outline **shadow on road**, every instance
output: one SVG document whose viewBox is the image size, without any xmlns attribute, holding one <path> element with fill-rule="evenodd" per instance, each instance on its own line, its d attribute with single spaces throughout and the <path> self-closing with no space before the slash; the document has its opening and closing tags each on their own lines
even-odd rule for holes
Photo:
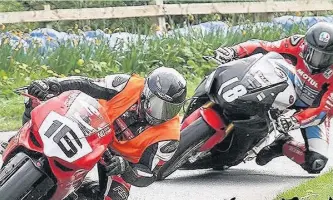
<svg viewBox="0 0 333 200">
<path fill-rule="evenodd" d="M 199 184 L 206 183 L 212 183 L 231 184 L 235 184 L 235 181 L 239 180 L 243 184 L 251 184 L 260 182 L 261 184 L 265 183 L 268 184 L 270 183 L 275 184 L 281 182 L 288 182 L 294 180 L 300 180 L 304 179 L 304 180 L 316 177 L 316 175 L 298 175 L 276 174 L 264 173 L 249 169 L 229 169 L 225 171 L 216 171 L 212 170 L 206 171 L 206 173 L 194 175 L 188 175 L 189 173 L 183 176 L 180 175 L 176 177 L 169 177 L 160 183 L 171 184 L 178 183 L 178 184 L 191 182 L 192 184 L 201 183 Z M 192 170 L 187 170 L 185 171 L 189 172 Z M 186 170 L 181 170 L 184 171 Z"/>
</svg>

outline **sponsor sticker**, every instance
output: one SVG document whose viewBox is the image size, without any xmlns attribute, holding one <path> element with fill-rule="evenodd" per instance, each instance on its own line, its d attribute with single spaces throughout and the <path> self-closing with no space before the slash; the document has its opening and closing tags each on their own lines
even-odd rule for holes
<svg viewBox="0 0 333 200">
<path fill-rule="evenodd" d="M 295 101 L 295 99 L 293 95 L 290 95 L 289 100 L 289 104 L 293 104 Z"/>
<path fill-rule="evenodd" d="M 100 130 L 98 132 L 98 137 L 101 138 L 105 136 L 111 132 L 111 129 L 108 125 L 106 126 Z"/>
<path fill-rule="evenodd" d="M 322 32 L 319 36 L 319 41 L 321 41 L 327 43 L 329 41 L 330 37 L 329 33 L 325 32 Z"/>
<path fill-rule="evenodd" d="M 279 78 L 283 79 L 287 78 L 287 74 L 279 67 L 275 67 L 274 70 L 278 77 L 281 77 Z"/>
<path fill-rule="evenodd" d="M 297 46 L 300 41 L 301 41 L 302 37 L 303 36 L 298 35 L 294 35 L 290 37 L 290 42 L 292 46 Z"/>
<path fill-rule="evenodd" d="M 330 68 L 326 70 L 323 74 L 323 76 L 327 79 L 329 79 L 333 74 L 333 70 Z"/>
</svg>

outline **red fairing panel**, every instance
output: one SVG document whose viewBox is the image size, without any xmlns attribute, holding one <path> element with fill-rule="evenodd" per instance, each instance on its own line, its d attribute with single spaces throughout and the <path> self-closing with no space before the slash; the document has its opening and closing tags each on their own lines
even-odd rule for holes
<svg viewBox="0 0 333 200">
<path fill-rule="evenodd" d="M 211 149 L 217 144 L 221 142 L 225 137 L 226 136 L 225 129 L 225 124 L 219 114 L 212 108 L 201 108 L 200 111 L 201 116 L 202 116 L 206 123 L 214 129 L 216 130 L 216 133 L 211 137 L 201 146 L 200 151 L 207 151 Z"/>
<path fill-rule="evenodd" d="M 184 129 L 196 120 L 201 116 L 200 109 L 200 108 L 196 110 L 190 115 L 185 119 L 181 126 L 181 130 L 180 128 L 181 131 Z"/>
<path fill-rule="evenodd" d="M 8 147 L 4 153 L 3 160 L 9 159 L 9 156 L 17 147 L 22 146 L 30 150 L 44 154 L 47 158 L 52 172 L 57 180 L 57 188 L 51 200 L 57 200 L 62 199 L 79 187 L 84 178 L 88 173 L 102 157 L 112 139 L 114 133 L 110 127 L 108 119 L 97 101 L 83 93 L 70 91 L 64 93 L 57 97 L 53 98 L 45 103 L 35 108 L 31 114 L 32 118 L 31 122 L 26 123 L 20 130 L 18 135 L 12 139 Z M 36 146 L 31 140 L 30 133 L 34 136 L 40 147 Z"/>
<path fill-rule="evenodd" d="M 41 147 L 37 146 L 32 142 L 30 138 L 31 130 L 31 123 L 30 121 L 26 123 L 10 141 L 2 156 L 3 162 L 4 162 L 8 161 L 11 157 L 11 155 L 18 147 L 22 147 L 22 146 L 29 150 L 41 153 L 43 153 L 43 149 Z"/>
</svg>

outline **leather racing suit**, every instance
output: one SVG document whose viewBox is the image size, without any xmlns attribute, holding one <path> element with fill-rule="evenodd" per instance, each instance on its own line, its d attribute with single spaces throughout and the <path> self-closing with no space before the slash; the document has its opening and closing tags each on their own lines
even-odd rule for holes
<svg viewBox="0 0 333 200">
<path fill-rule="evenodd" d="M 129 166 L 123 175 L 107 177 L 103 164 L 98 164 L 99 178 L 99 189 L 94 188 L 90 188 L 95 194 L 97 190 L 99 196 L 103 195 L 105 200 L 124 200 L 128 198 L 131 185 L 139 187 L 145 187 L 156 181 L 156 175 L 161 166 L 171 158 L 177 149 L 180 136 L 179 128 L 180 124 L 178 115 L 170 120 L 157 125 L 151 126 L 140 111 L 140 95 L 143 89 L 145 79 L 135 75 L 117 74 L 106 76 L 105 78 L 93 80 L 83 77 L 58 78 L 57 81 L 61 86 L 61 92 L 72 90 L 79 90 L 99 100 L 102 105 L 108 110 L 110 119 L 113 123 L 113 127 L 115 131 L 114 141 L 110 145 L 110 150 L 116 155 L 121 156 L 129 162 Z M 26 109 L 23 118 L 24 122 L 30 119 L 30 113 L 34 106 L 32 101 L 26 102 Z M 94 184 L 87 184 L 85 190 Z"/>
<path fill-rule="evenodd" d="M 300 165 L 310 173 L 318 173 L 326 166 L 329 141 L 329 137 L 330 119 L 332 115 L 333 99 L 333 74 L 333 66 L 330 66 L 327 70 L 322 73 L 312 74 L 303 60 L 302 53 L 304 46 L 304 37 L 301 35 L 293 35 L 291 37 L 272 42 L 258 40 L 245 42 L 234 46 L 230 48 L 228 54 L 235 54 L 235 57 L 242 58 L 259 53 L 266 53 L 272 51 L 279 53 L 290 63 L 296 68 L 284 69 L 294 84 L 296 90 L 297 98 L 293 108 L 298 111 L 292 116 L 296 119 L 305 142 L 304 144 L 297 142 L 293 139 L 286 142 L 282 148 L 282 153 Z M 320 162 L 316 162 L 319 158 Z"/>
</svg>

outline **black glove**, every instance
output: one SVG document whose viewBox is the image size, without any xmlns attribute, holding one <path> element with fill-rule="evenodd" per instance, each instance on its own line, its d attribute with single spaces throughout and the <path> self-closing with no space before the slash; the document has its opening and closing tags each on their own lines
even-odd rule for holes
<svg viewBox="0 0 333 200">
<path fill-rule="evenodd" d="M 236 49 L 234 49 L 230 47 L 220 47 L 214 51 L 214 58 L 223 64 L 229 62 L 238 58 L 237 54 L 235 50 Z"/>
<path fill-rule="evenodd" d="M 32 95 L 36 97 L 41 100 L 45 100 L 48 95 L 51 94 L 57 95 L 60 93 L 61 89 L 61 87 L 58 81 L 54 78 L 48 78 L 48 79 L 33 81 L 29 87 L 28 88 L 28 94 Z"/>
<path fill-rule="evenodd" d="M 119 175 L 123 174 L 129 166 L 129 165 L 128 161 L 124 160 L 122 157 L 118 156 L 113 156 L 109 162 L 108 161 L 107 165 L 105 169 L 106 169 L 106 173 L 108 176 Z"/>
<path fill-rule="evenodd" d="M 281 131 L 279 132 L 287 133 L 292 130 L 294 130 L 300 128 L 300 125 L 296 118 L 292 117 L 284 117 L 282 116 L 277 119 L 277 130 Z"/>
</svg>

